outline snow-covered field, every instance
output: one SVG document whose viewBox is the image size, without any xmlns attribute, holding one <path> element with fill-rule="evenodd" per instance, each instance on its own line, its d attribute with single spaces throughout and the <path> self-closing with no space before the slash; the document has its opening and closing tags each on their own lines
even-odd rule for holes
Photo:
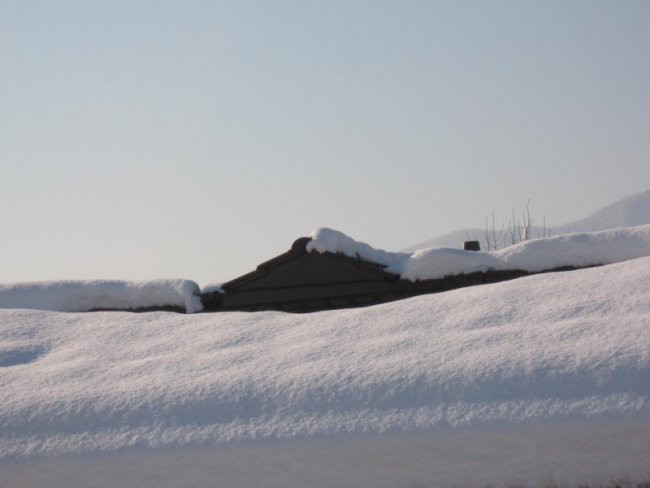
<svg viewBox="0 0 650 488">
<path fill-rule="evenodd" d="M 513 281 L 419 297 L 368 308 L 295 315 L 273 312 L 181 315 L 169 313 L 68 313 L 20 309 L 0 309 L 0 486 L 487 486 L 567 484 L 650 481 L 650 257 L 597 268 L 533 276 Z"/>
</svg>

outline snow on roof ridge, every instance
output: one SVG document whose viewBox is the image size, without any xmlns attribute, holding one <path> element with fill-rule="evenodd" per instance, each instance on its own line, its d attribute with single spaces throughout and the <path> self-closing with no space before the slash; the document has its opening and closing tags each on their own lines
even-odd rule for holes
<svg viewBox="0 0 650 488">
<path fill-rule="evenodd" d="M 315 251 L 322 253 L 328 252 L 337 254 L 341 254 L 386 266 L 394 265 L 403 261 L 409 257 L 410 253 L 389 252 L 381 249 L 377 249 L 363 242 L 357 241 L 351 238 L 342 232 L 326 227 L 321 227 L 316 229 L 310 234 L 311 240 L 306 247 L 307 252 Z"/>
</svg>

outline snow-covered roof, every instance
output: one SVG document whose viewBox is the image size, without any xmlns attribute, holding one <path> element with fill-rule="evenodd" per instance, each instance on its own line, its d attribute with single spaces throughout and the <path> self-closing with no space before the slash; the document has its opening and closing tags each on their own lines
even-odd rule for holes
<svg viewBox="0 0 650 488">
<path fill-rule="evenodd" d="M 582 267 L 614 263 L 646 256 L 650 256 L 650 225 L 579 234 L 569 234 L 540 239 L 525 241 L 497 251 L 468 251 L 452 248 L 434 248 L 424 249 L 411 253 L 395 253 L 373 248 L 369 245 L 355 240 L 338 231 L 326 228 L 319 228 L 312 233 L 307 249 L 311 251 L 338 253 L 376 263 L 386 266 L 386 271 L 412 281 L 441 278 L 445 276 L 463 274 L 479 271 L 496 270 L 520 270 L 535 272 L 562 267 Z"/>
<path fill-rule="evenodd" d="M 340 254 L 383 266 L 385 271 L 411 281 L 424 280 L 488 270 L 520 270 L 535 272 L 562 267 L 582 267 L 614 263 L 650 255 L 650 225 L 581 234 L 569 234 L 527 241 L 497 251 L 479 252 L 448 248 L 429 248 L 410 253 L 388 252 L 355 240 L 339 231 L 323 228 L 315 229 L 306 245 L 306 251 L 312 252 Z M 169 306 L 182 307 L 189 313 L 202 311 L 199 286 L 193 281 L 176 279 L 138 282 L 98 280 L 94 281 L 69 281 L 24 283 L 0 285 L 0 308 L 27 308 L 57 311 L 78 312 L 96 309 L 132 309 Z M 218 284 L 207 287 L 202 292 L 223 291 Z"/>
<path fill-rule="evenodd" d="M 24 308 L 68 312 L 81 312 L 97 309 L 131 309 L 172 306 L 184 308 L 187 313 L 201 312 L 202 308 L 198 283 L 189 280 L 173 279 L 142 281 L 142 282 L 110 280 L 67 281 L 34 282 L 11 284 L 0 284 L 0 308 Z"/>
<path fill-rule="evenodd" d="M 314 230 L 310 235 L 311 241 L 307 243 L 306 249 L 308 252 L 315 251 L 321 253 L 328 252 L 341 254 L 366 261 L 387 266 L 401 263 L 411 255 L 407 253 L 389 252 L 375 248 L 363 242 L 356 241 L 342 232 L 328 228 L 322 227 Z"/>
</svg>

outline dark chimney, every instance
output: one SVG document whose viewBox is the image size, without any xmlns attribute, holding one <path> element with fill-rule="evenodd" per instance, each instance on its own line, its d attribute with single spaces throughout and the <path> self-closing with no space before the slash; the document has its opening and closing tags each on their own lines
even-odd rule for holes
<svg viewBox="0 0 650 488">
<path fill-rule="evenodd" d="M 478 241 L 464 241 L 463 245 L 463 249 L 467 251 L 480 251 L 480 242 Z"/>
</svg>

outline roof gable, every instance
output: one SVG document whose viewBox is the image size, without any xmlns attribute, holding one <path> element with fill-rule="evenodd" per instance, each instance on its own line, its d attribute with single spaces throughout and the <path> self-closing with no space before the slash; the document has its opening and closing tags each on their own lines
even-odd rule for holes
<svg viewBox="0 0 650 488">
<path fill-rule="evenodd" d="M 271 288 L 286 288 L 302 286 L 313 286 L 354 282 L 384 281 L 397 279 L 398 276 L 385 272 L 382 266 L 341 255 L 329 253 L 307 252 L 305 247 L 310 238 L 300 238 L 294 242 L 291 250 L 259 265 L 256 270 L 226 283 L 222 286 L 225 291 L 245 290 Z"/>
</svg>

